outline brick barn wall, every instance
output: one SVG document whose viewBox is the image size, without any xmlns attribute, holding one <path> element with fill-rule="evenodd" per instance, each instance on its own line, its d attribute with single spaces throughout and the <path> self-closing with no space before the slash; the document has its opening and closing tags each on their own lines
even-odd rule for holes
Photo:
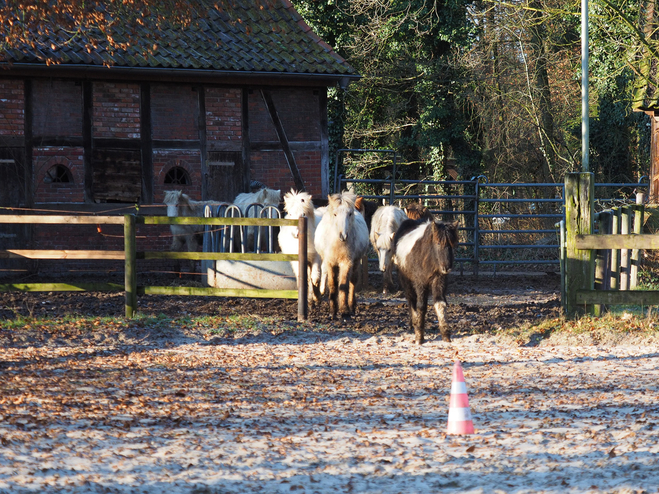
<svg viewBox="0 0 659 494">
<path fill-rule="evenodd" d="M 273 98 L 308 189 L 316 198 L 321 194 L 319 105 L 318 94 L 312 89 L 272 89 Z M 83 149 L 74 147 L 41 147 L 35 149 L 33 155 L 33 192 L 37 208 L 46 209 L 48 204 L 60 203 L 71 204 L 71 210 L 85 210 Z M 82 86 L 74 81 L 33 80 L 35 136 L 82 137 Z M 140 84 L 95 81 L 92 86 L 93 96 L 93 138 L 140 139 Z M 154 84 L 151 91 L 153 140 L 198 140 L 198 94 L 190 85 Z M 278 149 L 278 138 L 259 91 L 254 90 L 249 96 L 250 141 L 263 149 L 251 153 L 251 177 L 285 193 L 294 185 L 283 152 Z M 207 150 L 238 151 L 242 149 L 242 88 L 207 87 L 205 91 Z M 158 211 L 166 189 L 180 188 L 194 199 L 202 199 L 201 157 L 198 150 L 172 149 L 155 149 L 153 155 L 153 175 L 154 207 L 150 212 L 167 213 Z M 35 248 L 60 249 L 123 250 L 123 230 L 121 226 L 97 225 L 46 225 L 34 228 L 33 244 Z M 0 79 L 0 135 L 22 137 L 24 126 L 24 82 L 19 79 Z M 106 273 L 123 270 L 123 261 L 40 261 L 41 273 L 71 272 Z M 169 250 L 172 237 L 168 226 L 139 225 L 138 230 L 138 250 Z M 165 173 L 174 166 L 180 166 L 188 171 L 192 183 L 188 186 L 164 185 Z M 49 170 L 56 165 L 66 166 L 71 173 L 73 183 L 49 183 L 45 178 Z M 170 270 L 178 265 L 178 261 L 144 261 L 139 264 L 144 269 Z M 96 211 L 97 214 L 115 214 L 116 204 L 107 204 L 107 211 Z M 262 143 L 273 143 L 269 148 Z"/>
<path fill-rule="evenodd" d="M 199 139 L 198 126 L 198 94 L 191 86 L 177 85 L 151 85 L 152 135 L 154 139 L 164 139 L 195 140 Z"/>
<path fill-rule="evenodd" d="M 36 79 L 32 83 L 33 99 L 33 133 L 34 137 L 45 136 L 55 136 L 78 137 L 82 136 L 82 85 L 73 81 L 46 80 Z"/>
<path fill-rule="evenodd" d="M 22 80 L 14 79 L 0 79 L 0 135 L 9 136 L 22 136 L 24 131 L 24 84 Z"/>
<path fill-rule="evenodd" d="M 100 138 L 140 138 L 140 85 L 120 83 L 94 82 L 93 87 L 93 137 Z"/>
<path fill-rule="evenodd" d="M 205 93 L 207 146 L 209 151 L 216 149 L 229 150 L 240 150 L 242 138 L 242 90 L 229 88 L 207 88 Z"/>
<path fill-rule="evenodd" d="M 84 203 L 84 174 L 83 149 L 72 147 L 45 147 L 33 149 L 33 187 L 35 203 Z M 64 165 L 71 173 L 73 181 L 68 183 L 56 183 L 48 180 L 47 175 L 56 165 Z"/>
<path fill-rule="evenodd" d="M 272 91 L 272 98 L 288 138 L 290 142 L 320 141 L 320 128 L 319 99 L 318 90 L 299 88 L 294 89 L 277 91 Z"/>
<path fill-rule="evenodd" d="M 286 90 L 272 90 L 272 96 L 274 104 L 287 136 L 307 191 L 315 197 L 320 197 L 322 190 L 320 142 L 321 137 L 320 122 L 319 96 L 317 91 L 312 89 L 288 89 Z M 287 191 L 295 186 L 283 150 L 253 151 L 250 156 L 251 162 L 251 177 L 264 183 L 272 188 Z M 274 142 L 278 148 L 278 139 L 274 125 L 259 91 L 253 91 L 249 96 L 250 141 L 254 143 L 265 142 Z M 317 147 L 317 150 L 295 150 L 295 143 L 304 144 L 304 148 Z"/>
</svg>

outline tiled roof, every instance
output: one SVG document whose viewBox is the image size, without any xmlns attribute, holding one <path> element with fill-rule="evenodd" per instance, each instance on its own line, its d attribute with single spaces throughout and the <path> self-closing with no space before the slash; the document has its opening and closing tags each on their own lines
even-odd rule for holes
<svg viewBox="0 0 659 494">
<path fill-rule="evenodd" d="M 62 45 L 62 39 L 45 38 L 34 48 L 7 51 L 6 60 L 18 65 L 23 63 L 44 64 L 48 58 L 60 66 L 97 66 L 110 65 L 115 67 L 185 69 L 224 71 L 243 73 L 324 75 L 329 76 L 358 76 L 353 68 L 328 45 L 319 38 L 304 21 L 288 0 L 242 0 L 231 3 L 230 12 L 217 10 L 209 0 L 207 17 L 199 19 L 186 29 L 172 26 L 156 33 L 157 46 L 156 50 L 145 50 L 155 42 L 142 35 L 140 43 L 125 50 L 108 50 L 107 45 L 101 45 L 89 52 L 82 40 L 75 38 Z M 126 40 L 121 30 L 113 33 L 114 39 L 121 44 Z"/>
</svg>

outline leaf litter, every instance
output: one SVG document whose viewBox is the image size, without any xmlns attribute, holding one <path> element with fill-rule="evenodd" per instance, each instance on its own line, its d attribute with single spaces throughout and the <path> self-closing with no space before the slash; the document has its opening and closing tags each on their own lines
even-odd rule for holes
<svg viewBox="0 0 659 494">
<path fill-rule="evenodd" d="M 378 300 L 378 307 L 390 307 L 392 326 L 370 332 L 364 320 L 332 323 L 321 316 L 308 325 L 293 324 L 269 314 L 247 330 L 212 328 L 190 324 L 190 329 L 136 327 L 103 321 L 82 333 L 77 329 L 38 336 L 30 328 L 0 331 L 0 492 L 291 493 L 559 492 L 658 492 L 659 476 L 656 459 L 659 452 L 659 345 L 652 339 L 642 342 L 632 339 L 612 344 L 569 344 L 549 338 L 542 345 L 526 346 L 486 331 L 459 334 L 450 345 L 434 337 L 420 348 L 398 318 L 407 319 L 397 300 Z M 462 362 L 476 434 L 464 436 L 445 435 L 454 358 Z M 490 311 L 463 301 L 483 294 L 458 293 L 452 304 L 467 315 Z M 506 295 L 490 294 L 490 307 L 514 310 Z"/>
</svg>

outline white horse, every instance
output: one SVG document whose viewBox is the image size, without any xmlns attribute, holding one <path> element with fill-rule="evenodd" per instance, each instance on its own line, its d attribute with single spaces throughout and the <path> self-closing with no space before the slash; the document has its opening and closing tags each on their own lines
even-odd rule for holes
<svg viewBox="0 0 659 494">
<path fill-rule="evenodd" d="M 267 188 L 263 188 L 255 192 L 243 193 L 237 195 L 232 203 L 240 209 L 243 216 L 253 218 L 259 217 L 261 210 L 265 207 L 270 206 L 277 207 L 281 200 L 281 191 Z M 248 227 L 242 230 L 246 232 L 246 250 L 254 250 L 254 240 L 256 227 Z M 264 244 L 261 248 L 267 248 Z"/>
<path fill-rule="evenodd" d="M 184 216 L 203 216 L 205 205 L 220 205 L 221 203 L 217 201 L 197 201 L 192 199 L 186 194 L 179 190 L 165 191 L 163 203 L 167 206 L 167 216 L 171 217 Z M 197 251 L 202 242 L 200 237 L 204 230 L 204 226 L 188 225 L 170 225 L 170 229 L 173 236 L 171 250 L 176 251 L 181 250 L 185 244 L 185 251 L 193 252 Z"/>
<path fill-rule="evenodd" d="M 346 192 L 329 196 L 328 207 L 320 223 L 316 227 L 314 241 L 316 248 L 322 259 L 322 270 L 327 276 L 327 283 L 329 290 L 330 313 L 332 318 L 336 317 L 338 311 L 344 318 L 354 313 L 356 308 L 355 287 L 358 275 L 354 265 L 366 254 L 369 243 L 369 238 L 368 228 L 363 216 L 355 209 L 356 194 Z"/>
<path fill-rule="evenodd" d="M 318 304 L 320 300 L 321 261 L 314 244 L 314 239 L 316 226 L 315 211 L 311 195 L 305 192 L 297 192 L 292 190 L 284 195 L 284 208 L 287 219 L 307 218 L 307 263 L 309 288 L 308 295 L 310 304 Z M 283 253 L 292 254 L 299 254 L 299 231 L 297 226 L 281 226 L 278 237 L 279 245 Z M 292 268 L 299 283 L 299 262 L 291 261 Z"/>
<path fill-rule="evenodd" d="M 401 223 L 408 218 L 406 212 L 401 208 L 394 206 L 380 206 L 372 216 L 371 223 L 370 242 L 377 253 L 379 261 L 379 268 L 383 275 L 383 293 L 386 294 L 393 288 L 393 281 L 392 277 L 393 265 L 392 259 L 394 250 L 393 239 Z"/>
<path fill-rule="evenodd" d="M 249 208 L 250 205 L 255 204 L 259 204 L 265 206 L 278 206 L 281 200 L 281 191 L 267 188 L 263 188 L 256 192 L 244 193 L 238 194 L 233 201 L 233 203 L 240 208 L 244 217 L 256 217 L 253 211 L 255 208 Z"/>
</svg>

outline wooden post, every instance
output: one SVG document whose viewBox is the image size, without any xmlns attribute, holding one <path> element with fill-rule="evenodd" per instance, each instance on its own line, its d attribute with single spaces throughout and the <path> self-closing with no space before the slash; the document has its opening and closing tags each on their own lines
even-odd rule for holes
<svg viewBox="0 0 659 494">
<path fill-rule="evenodd" d="M 126 318 L 133 318 L 137 309 L 137 296 L 136 265 L 136 238 L 135 215 L 127 214 L 124 218 L 125 264 L 125 312 Z"/>
<path fill-rule="evenodd" d="M 645 193 L 639 192 L 636 196 L 636 205 L 633 207 L 634 211 L 634 223 L 633 230 L 634 234 L 640 235 L 643 231 Z M 632 289 L 636 289 L 638 285 L 638 270 L 640 266 L 641 251 L 638 249 L 633 249 L 631 255 L 630 287 Z"/>
<path fill-rule="evenodd" d="M 305 322 L 308 318 L 308 271 L 307 264 L 308 234 L 307 217 L 301 216 L 298 223 L 298 238 L 299 242 L 298 267 L 299 276 L 298 277 L 298 322 Z"/>
<path fill-rule="evenodd" d="M 610 263 L 610 250 L 598 249 L 596 253 L 595 280 L 595 289 L 600 290 L 607 290 L 609 283 L 609 278 L 608 274 Z M 611 220 L 612 212 L 609 210 L 599 212 L 599 222 L 598 234 L 610 234 Z"/>
<path fill-rule="evenodd" d="M 576 292 L 580 289 L 593 289 L 594 283 L 594 261 L 593 250 L 580 250 L 575 247 L 577 235 L 586 234 L 591 234 L 593 229 L 593 221 L 592 204 L 594 193 L 594 182 L 592 173 L 570 173 L 565 176 L 566 233 L 565 288 L 566 292 L 563 304 L 566 316 L 574 317 L 584 312 L 584 307 L 578 307 L 576 301 Z"/>
<path fill-rule="evenodd" d="M 611 258 L 610 266 L 611 265 L 609 282 L 611 290 L 619 290 L 619 249 L 612 249 L 610 254 Z M 621 213 L 620 208 L 614 208 L 613 213 L 611 227 L 611 234 L 620 234 L 620 217 Z"/>
<path fill-rule="evenodd" d="M 630 286 L 630 249 L 621 249 L 620 254 L 620 290 L 628 290 Z M 620 228 L 620 233 L 627 236 L 630 232 L 631 216 L 631 209 L 628 205 L 621 208 L 622 212 Z"/>
</svg>

